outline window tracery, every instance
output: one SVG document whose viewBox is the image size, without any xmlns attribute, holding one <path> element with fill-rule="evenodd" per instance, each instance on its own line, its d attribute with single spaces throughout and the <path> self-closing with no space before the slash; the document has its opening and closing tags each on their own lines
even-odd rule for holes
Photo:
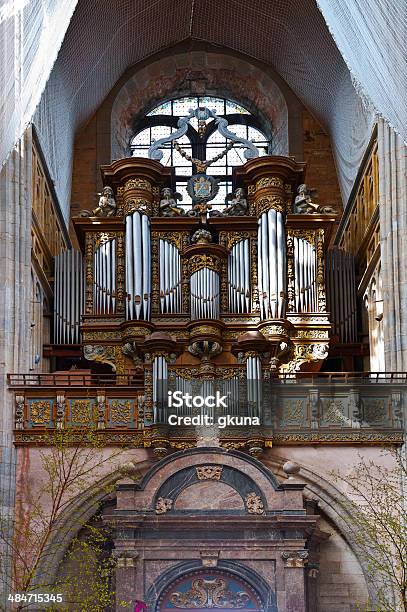
<svg viewBox="0 0 407 612">
<path fill-rule="evenodd" d="M 229 100 L 222 98 L 203 96 L 193 96 L 168 101 L 161 104 L 148 113 L 138 126 L 130 145 L 133 156 L 148 157 L 148 150 L 153 142 L 176 131 L 179 118 L 188 115 L 190 108 L 207 107 L 214 111 L 218 116 L 226 118 L 230 130 L 239 136 L 253 141 L 261 155 L 271 154 L 271 140 L 264 132 L 257 118 L 243 107 Z M 211 159 L 221 154 L 227 147 L 232 142 L 220 134 L 214 121 L 210 121 L 204 130 L 196 118 L 192 118 L 186 135 L 176 140 L 188 156 L 202 160 Z M 214 175 L 219 182 L 219 190 L 212 204 L 216 206 L 225 202 L 226 195 L 232 191 L 232 178 L 233 168 L 247 162 L 243 154 L 243 146 L 235 144 L 222 158 L 211 164 L 210 174 Z M 191 203 L 191 198 L 187 191 L 187 181 L 196 170 L 194 164 L 181 155 L 174 142 L 170 142 L 162 148 L 164 155 L 160 163 L 175 168 L 176 190 L 183 196 L 182 205 L 189 207 Z"/>
</svg>

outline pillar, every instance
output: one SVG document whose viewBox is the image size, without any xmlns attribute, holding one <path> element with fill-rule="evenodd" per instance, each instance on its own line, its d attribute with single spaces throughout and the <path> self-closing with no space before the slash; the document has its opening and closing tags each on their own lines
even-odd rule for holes
<svg viewBox="0 0 407 612">
<path fill-rule="evenodd" d="M 407 183 L 406 179 L 407 163 L 407 148 L 400 137 L 383 120 L 379 120 L 378 127 L 378 140 L 380 211 L 381 264 L 383 297 L 383 306 L 385 367 L 387 371 L 407 371 L 407 269 L 406 265 L 407 249 L 406 237 L 407 231 Z"/>
<path fill-rule="evenodd" d="M 126 610 L 133 611 L 135 602 L 137 598 L 136 588 L 137 572 L 137 566 L 139 553 L 134 550 L 125 550 L 117 549 L 113 551 L 116 559 L 116 610 L 122 612 Z"/>
<path fill-rule="evenodd" d="M 32 172 L 31 129 L 28 129 L 13 150 L 0 172 L 0 342 L 0 492 L 0 520 L 13 519 L 15 493 L 16 463 L 16 451 L 13 446 L 14 410 L 13 398 L 7 387 L 6 373 L 27 372 L 29 368 L 31 285 L 31 217 L 32 195 Z M 0 581 L 6 592 L 5 596 L 0 590 L 0 608 L 8 606 L 1 596 L 7 597 L 8 581 Z M 7 554 L 7 550 L 1 549 L 5 544 L 0 541 L 0 552 Z M 1 568 L 8 575 L 8 571 Z"/>
<path fill-rule="evenodd" d="M 305 574 L 304 568 L 308 560 L 308 550 L 298 550 L 296 551 L 284 551 L 282 554 L 285 568 L 284 573 L 285 581 L 286 603 L 285 612 L 306 612 Z"/>
</svg>

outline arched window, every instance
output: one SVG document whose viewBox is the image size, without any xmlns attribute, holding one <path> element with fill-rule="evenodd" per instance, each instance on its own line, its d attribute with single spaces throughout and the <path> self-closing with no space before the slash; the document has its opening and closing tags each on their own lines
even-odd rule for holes
<svg viewBox="0 0 407 612">
<path fill-rule="evenodd" d="M 168 135 L 176 131 L 179 118 L 188 115 L 190 108 L 206 107 L 214 111 L 220 117 L 224 117 L 228 122 L 228 129 L 238 135 L 253 141 L 262 156 L 271 154 L 271 138 L 265 134 L 257 118 L 243 107 L 231 101 L 222 98 L 197 96 L 171 100 L 161 104 L 148 113 L 137 127 L 136 133 L 131 142 L 132 156 L 148 157 L 148 150 L 153 141 Z M 198 130 L 198 120 L 194 118 L 190 122 L 187 134 L 177 141 L 189 156 L 203 161 L 212 159 L 223 152 L 230 141 L 219 133 L 214 119 L 208 123 L 204 132 L 200 134 Z M 236 142 L 233 147 L 220 159 L 209 166 L 207 173 L 216 177 L 219 182 L 219 191 L 212 204 L 223 204 L 227 193 L 232 192 L 232 176 L 233 168 L 246 162 L 243 153 L 243 146 Z M 195 166 L 177 151 L 172 141 L 162 148 L 164 154 L 161 164 L 175 167 L 176 188 L 183 196 L 183 204 L 190 204 L 191 200 L 186 190 L 187 181 L 196 171 Z"/>
</svg>

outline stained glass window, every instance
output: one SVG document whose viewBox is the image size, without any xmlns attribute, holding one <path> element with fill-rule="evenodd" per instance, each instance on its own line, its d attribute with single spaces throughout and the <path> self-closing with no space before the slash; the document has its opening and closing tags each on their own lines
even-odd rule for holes
<svg viewBox="0 0 407 612">
<path fill-rule="evenodd" d="M 246 109 L 237 103 L 221 98 L 206 96 L 191 96 L 164 102 L 150 111 L 140 123 L 137 131 L 131 142 L 132 155 L 140 157 L 148 157 L 148 150 L 153 141 L 176 131 L 179 118 L 189 114 L 190 109 L 206 107 L 215 112 L 217 116 L 226 118 L 228 122 L 228 130 L 255 143 L 260 155 L 271 154 L 271 139 L 263 131 L 260 121 Z M 209 160 L 223 153 L 230 141 L 220 134 L 213 118 L 207 121 L 204 133 L 198 134 L 198 121 L 195 117 L 190 122 L 187 134 L 177 141 L 188 156 L 202 160 Z M 208 167 L 207 174 L 215 176 L 219 182 L 219 191 L 212 203 L 213 208 L 217 208 L 224 204 L 226 195 L 232 191 L 232 178 L 233 168 L 246 162 L 243 145 L 235 143 L 232 149 Z M 175 167 L 176 190 L 183 195 L 182 205 L 188 207 L 192 204 L 186 189 L 187 180 L 196 172 L 195 166 L 177 151 L 173 143 L 168 143 L 161 149 L 164 153 L 161 164 Z"/>
</svg>

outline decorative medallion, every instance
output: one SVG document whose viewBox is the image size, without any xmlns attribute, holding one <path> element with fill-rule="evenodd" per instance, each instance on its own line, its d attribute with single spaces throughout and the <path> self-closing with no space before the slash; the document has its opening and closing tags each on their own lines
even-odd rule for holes
<svg viewBox="0 0 407 612">
<path fill-rule="evenodd" d="M 203 173 L 199 173 L 192 176 L 187 183 L 187 191 L 194 204 L 209 202 L 215 198 L 219 190 L 219 186 L 216 179 Z"/>
<path fill-rule="evenodd" d="M 259 495 L 254 492 L 252 492 L 247 495 L 245 499 L 247 511 L 250 514 L 264 515 L 264 505 Z"/>
</svg>

